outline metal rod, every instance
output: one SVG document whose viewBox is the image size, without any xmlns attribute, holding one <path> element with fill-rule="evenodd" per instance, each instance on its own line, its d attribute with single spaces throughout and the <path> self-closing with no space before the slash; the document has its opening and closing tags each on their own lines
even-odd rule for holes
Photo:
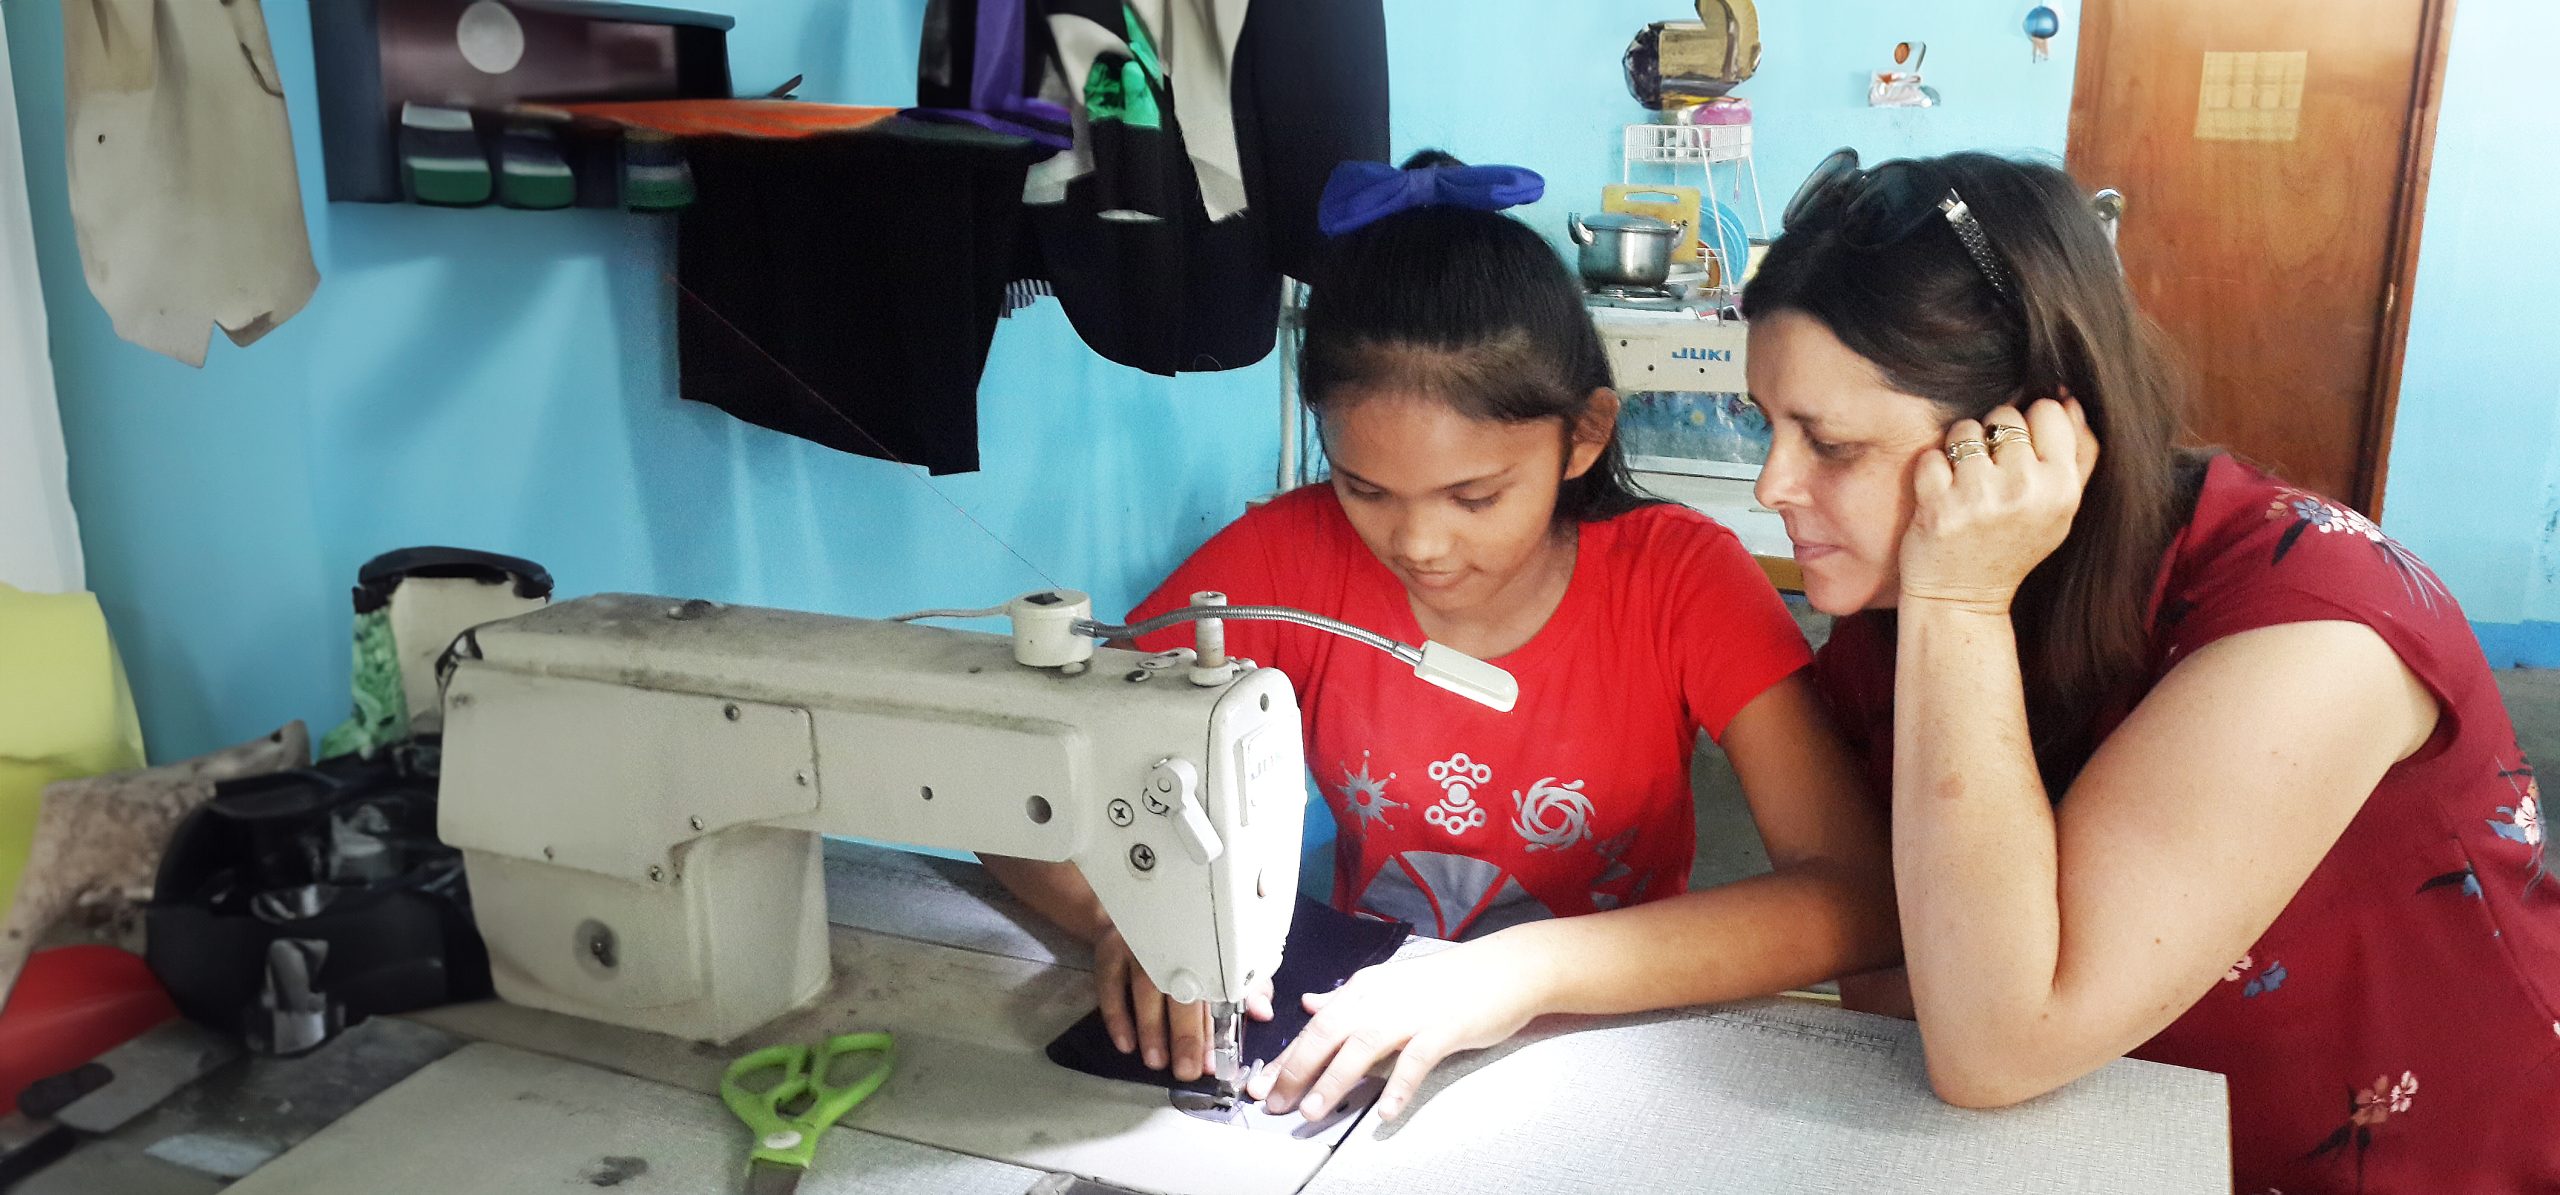
<svg viewBox="0 0 2560 1195">
<path fill-rule="evenodd" d="M 1291 309 L 1297 296 L 1296 284 L 1291 283 L 1283 290 L 1280 353 L 1280 454 L 1275 488 L 1282 493 L 1295 488 L 1298 468 L 1298 445 L 1295 338 Z"/>
<path fill-rule="evenodd" d="M 1283 622 L 1327 631 L 1379 649 L 1417 668 L 1422 661 L 1422 650 L 1339 620 L 1284 606 L 1223 606 L 1219 607 L 1183 607 L 1139 623 L 1122 626 L 1082 620 L 1075 625 L 1078 632 L 1109 640 L 1133 640 L 1169 627 L 1204 618 Z"/>
</svg>

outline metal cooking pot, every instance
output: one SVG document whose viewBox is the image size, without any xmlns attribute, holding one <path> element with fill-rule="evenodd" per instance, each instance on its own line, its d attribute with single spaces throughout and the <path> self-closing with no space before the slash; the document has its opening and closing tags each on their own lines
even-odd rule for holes
<svg viewBox="0 0 2560 1195">
<path fill-rule="evenodd" d="M 1586 218 L 1576 212 L 1568 215 L 1568 232 L 1579 249 L 1578 270 L 1585 283 L 1593 287 L 1613 286 L 1646 288 L 1662 286 L 1669 275 L 1675 249 L 1683 242 L 1686 230 L 1683 223 L 1628 213 L 1602 213 Z"/>
</svg>

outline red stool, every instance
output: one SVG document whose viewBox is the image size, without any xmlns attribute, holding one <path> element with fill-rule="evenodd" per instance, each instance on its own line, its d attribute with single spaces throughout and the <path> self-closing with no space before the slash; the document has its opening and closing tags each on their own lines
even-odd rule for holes
<svg viewBox="0 0 2560 1195">
<path fill-rule="evenodd" d="M 0 1012 L 0 1116 L 16 1110 L 18 1096 L 29 1083 L 72 1069 L 177 1015 L 177 1011 L 140 956 L 105 946 L 70 946 L 35 953 Z"/>
</svg>

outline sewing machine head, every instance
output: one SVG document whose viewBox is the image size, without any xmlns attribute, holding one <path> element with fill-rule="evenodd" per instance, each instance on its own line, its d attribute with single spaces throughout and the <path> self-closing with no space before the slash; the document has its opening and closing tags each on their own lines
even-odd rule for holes
<svg viewBox="0 0 2560 1195">
<path fill-rule="evenodd" d="M 1298 711 L 1289 681 L 1273 670 L 1093 647 L 1083 595 L 1060 592 L 1016 601 L 1016 636 L 629 595 L 587 597 L 479 628 L 462 642 L 446 693 L 440 835 L 462 851 L 499 995 L 515 1003 L 712 1042 L 728 1041 L 819 995 L 830 974 L 820 854 L 822 833 L 1078 864 L 1151 979 L 1180 1000 L 1236 1001 L 1277 968 L 1295 897 L 1304 788 Z"/>
</svg>

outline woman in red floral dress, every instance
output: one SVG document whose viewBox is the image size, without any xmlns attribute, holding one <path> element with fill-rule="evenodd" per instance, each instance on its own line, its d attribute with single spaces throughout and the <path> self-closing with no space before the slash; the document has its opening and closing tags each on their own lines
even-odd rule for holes
<svg viewBox="0 0 2560 1195">
<path fill-rule="evenodd" d="M 2076 185 L 2062 171 L 1977 154 L 1856 169 L 1853 155 L 1810 179 L 1749 291 L 1751 382 L 1776 432 L 1758 498 L 1785 517 L 1815 606 L 1844 617 L 1817 664 L 1823 686 L 1890 797 L 1907 971 L 1844 983 L 1850 1002 L 1917 1014 L 1935 1087 L 1953 1103 L 1991 1107 L 2035 1097 L 2126 1054 L 2227 1075 L 2240 1191 L 2560 1192 L 2560 877 L 2550 876 L 2537 787 L 2468 621 L 2435 574 L 2358 513 L 2229 458 L 2178 449 L 2177 388 Z"/>
</svg>

